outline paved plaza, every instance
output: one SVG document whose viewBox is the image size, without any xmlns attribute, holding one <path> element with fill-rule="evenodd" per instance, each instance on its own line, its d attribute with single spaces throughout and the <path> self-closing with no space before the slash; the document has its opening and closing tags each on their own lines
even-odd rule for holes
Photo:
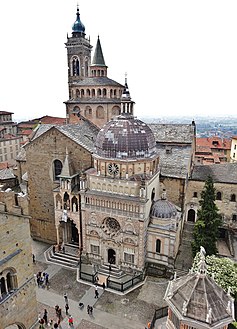
<svg viewBox="0 0 237 329">
<path fill-rule="evenodd" d="M 95 299 L 95 286 L 76 281 L 76 270 L 65 268 L 55 264 L 47 263 L 44 256 L 44 251 L 50 246 L 44 243 L 33 241 L 33 252 L 36 257 L 36 262 L 34 265 L 34 273 L 46 271 L 49 275 L 50 286 L 48 290 L 44 288 L 37 288 L 37 296 L 39 317 L 43 317 L 44 309 L 48 310 L 48 320 L 52 319 L 55 323 L 57 319 L 54 307 L 58 304 L 62 310 L 63 320 L 61 323 L 61 329 L 69 328 L 68 323 L 68 317 L 65 312 L 65 303 L 63 295 L 66 292 L 68 296 L 69 304 L 69 314 L 71 314 L 74 320 L 74 329 L 104 329 L 108 328 L 115 329 L 144 329 L 148 322 L 152 320 L 155 310 L 166 305 L 163 298 L 168 282 L 166 279 L 157 279 L 148 277 L 145 283 L 140 287 L 127 294 L 116 293 L 98 288 L 99 298 Z M 87 314 L 87 305 L 93 306 L 93 311 L 92 315 Z M 164 321 L 158 321 L 156 328 L 164 328 Z M 84 309 L 79 309 L 79 302 L 84 303 Z M 34 328 L 38 328 L 38 323 Z"/>
</svg>

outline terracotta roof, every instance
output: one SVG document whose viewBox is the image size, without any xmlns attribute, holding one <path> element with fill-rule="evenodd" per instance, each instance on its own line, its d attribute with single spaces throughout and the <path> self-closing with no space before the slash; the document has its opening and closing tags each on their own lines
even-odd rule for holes
<svg viewBox="0 0 237 329">
<path fill-rule="evenodd" d="M 18 128 L 32 128 L 38 123 L 36 122 L 23 122 L 18 124 Z"/>
<path fill-rule="evenodd" d="M 66 118 L 57 117 L 47 116 L 47 115 L 42 117 L 38 120 L 43 124 L 58 124 L 56 125 L 65 124 L 66 122 Z"/>
<path fill-rule="evenodd" d="M 0 162 L 0 170 L 7 168 L 8 168 L 9 164 L 8 166 L 8 162 Z"/>
<path fill-rule="evenodd" d="M 231 149 L 231 140 L 229 139 L 221 139 L 220 137 L 212 136 L 214 137 L 196 138 L 196 146 L 198 147 L 200 146 L 205 147 L 203 146 L 209 147 L 212 149 L 218 148 L 221 149 Z"/>
<path fill-rule="evenodd" d="M 31 134 L 32 132 L 33 131 L 29 129 L 27 130 L 22 130 L 20 134 L 21 135 L 27 135 L 27 136 Z"/>
</svg>

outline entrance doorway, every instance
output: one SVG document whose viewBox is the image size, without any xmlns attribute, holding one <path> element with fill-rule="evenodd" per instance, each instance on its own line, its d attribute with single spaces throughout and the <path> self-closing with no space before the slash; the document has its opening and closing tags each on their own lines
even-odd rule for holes
<svg viewBox="0 0 237 329">
<path fill-rule="evenodd" d="M 187 222 L 188 221 L 189 222 L 193 222 L 194 224 L 195 220 L 195 210 L 191 209 L 189 209 L 188 214 Z"/>
<path fill-rule="evenodd" d="M 108 262 L 111 264 L 115 264 L 116 262 L 116 251 L 115 253 L 114 249 L 108 249 Z"/>
<path fill-rule="evenodd" d="M 71 242 L 76 243 L 74 244 L 79 244 L 79 237 L 78 230 L 75 223 L 72 220 L 71 223 Z"/>
</svg>

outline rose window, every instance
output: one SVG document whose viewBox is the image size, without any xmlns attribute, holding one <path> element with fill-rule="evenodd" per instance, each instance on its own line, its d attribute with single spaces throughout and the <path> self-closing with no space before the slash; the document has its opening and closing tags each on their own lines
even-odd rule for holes
<svg viewBox="0 0 237 329">
<path fill-rule="evenodd" d="M 116 219 L 109 217 L 105 219 L 103 224 L 102 226 L 105 232 L 105 233 L 109 234 L 114 233 L 116 233 L 120 231 L 121 227 L 119 223 Z"/>
</svg>

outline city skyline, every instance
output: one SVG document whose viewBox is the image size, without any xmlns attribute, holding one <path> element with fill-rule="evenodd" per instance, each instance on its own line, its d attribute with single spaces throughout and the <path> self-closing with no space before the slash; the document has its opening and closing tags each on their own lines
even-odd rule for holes
<svg viewBox="0 0 237 329">
<path fill-rule="evenodd" d="M 200 116 L 236 116 L 237 99 L 236 94 L 237 82 L 235 78 L 237 74 L 235 33 L 237 26 L 235 15 L 237 4 L 233 0 L 226 3 L 219 1 L 200 1 L 196 3 L 188 1 L 153 2 L 148 5 L 142 2 L 135 6 L 130 2 L 120 1 L 120 5 L 115 7 L 109 0 L 96 1 L 92 0 L 79 0 L 80 18 L 86 29 L 86 37 L 90 39 L 94 50 L 98 34 L 100 38 L 109 78 L 124 84 L 125 73 L 126 71 L 131 95 L 135 103 L 135 115 L 139 117 L 187 116 L 194 118 Z M 14 120 L 22 120 L 47 115 L 65 117 L 65 105 L 62 103 L 68 99 L 67 78 L 67 61 L 65 45 L 67 33 L 71 36 L 71 28 L 76 18 L 77 1 L 43 1 L 37 4 L 27 0 L 17 1 L 0 3 L 0 34 L 2 45 L 0 65 L 0 85 L 1 89 L 0 110 L 14 112 Z"/>
</svg>

